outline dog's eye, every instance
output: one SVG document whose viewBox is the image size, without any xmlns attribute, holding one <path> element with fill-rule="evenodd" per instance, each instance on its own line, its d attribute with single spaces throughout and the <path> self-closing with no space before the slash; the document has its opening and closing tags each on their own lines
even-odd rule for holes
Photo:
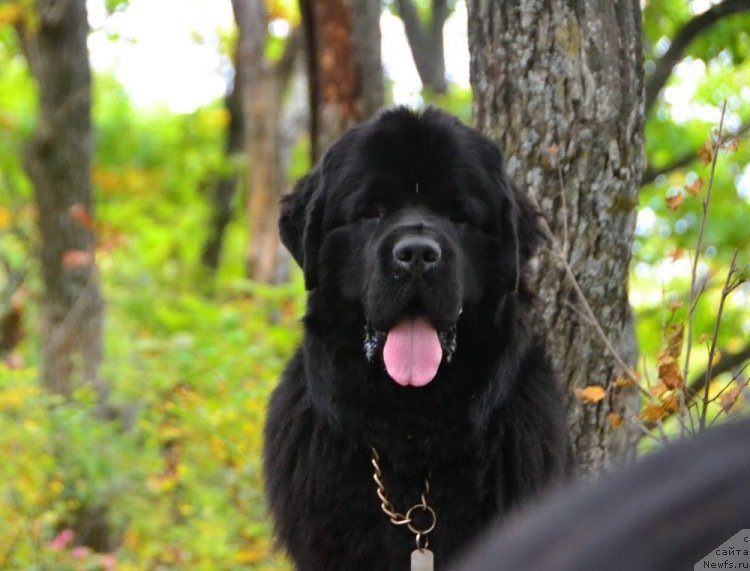
<svg viewBox="0 0 750 571">
<path fill-rule="evenodd" d="M 364 220 L 381 219 L 385 214 L 385 208 L 381 205 L 372 205 L 367 207 L 367 208 L 360 212 L 359 219 Z"/>
<path fill-rule="evenodd" d="M 451 211 L 449 218 L 453 223 L 463 225 L 468 224 L 469 222 L 468 218 L 462 209 L 456 208 Z"/>
</svg>

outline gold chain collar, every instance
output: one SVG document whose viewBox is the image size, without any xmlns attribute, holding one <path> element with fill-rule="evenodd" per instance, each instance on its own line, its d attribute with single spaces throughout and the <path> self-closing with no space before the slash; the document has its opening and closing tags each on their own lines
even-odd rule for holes
<svg viewBox="0 0 750 571">
<path fill-rule="evenodd" d="M 415 536 L 417 550 L 422 551 L 426 550 L 430 544 L 427 535 L 433 531 L 436 525 L 436 514 L 433 508 L 428 505 L 427 499 L 430 489 L 429 478 L 425 478 L 425 484 L 420 503 L 413 505 L 405 514 L 397 511 L 389 499 L 383 479 L 383 475 L 379 464 L 380 458 L 376 449 L 371 447 L 371 462 L 374 469 L 373 478 L 377 486 L 376 491 L 381 503 L 381 508 L 393 524 L 399 526 L 406 525 Z M 423 529 L 415 528 L 412 515 L 416 511 L 426 512 L 431 518 L 430 524 Z"/>
</svg>

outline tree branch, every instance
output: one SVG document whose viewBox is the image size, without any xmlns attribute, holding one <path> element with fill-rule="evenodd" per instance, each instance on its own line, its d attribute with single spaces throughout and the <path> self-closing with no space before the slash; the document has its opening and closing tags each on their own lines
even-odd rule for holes
<svg viewBox="0 0 750 571">
<path fill-rule="evenodd" d="M 648 166 L 644 172 L 641 181 L 642 187 L 655 181 L 657 177 L 664 175 L 685 167 L 698 158 L 698 148 L 692 151 L 681 156 L 670 163 L 661 167 L 655 168 Z M 750 131 L 750 120 L 743 123 L 735 133 L 730 133 L 724 136 L 722 144 L 730 139 L 739 138 L 743 136 Z"/>
<path fill-rule="evenodd" d="M 750 2 L 746 0 L 726 0 L 713 6 L 708 10 L 696 16 L 683 25 L 674 37 L 668 50 L 656 63 L 656 68 L 648 80 L 645 89 L 645 114 L 647 115 L 667 81 L 674 67 L 682 58 L 684 51 L 692 40 L 701 33 L 722 18 L 735 14 L 750 10 Z"/>
<path fill-rule="evenodd" d="M 267 33 L 266 12 L 262 0 L 231 0 L 232 7 L 239 32 L 237 65 L 246 65 L 246 61 L 261 61 L 263 57 L 263 49 Z"/>
<path fill-rule="evenodd" d="M 427 48 L 428 39 L 424 30 L 415 5 L 411 0 L 397 0 L 397 3 L 399 15 L 404 24 L 406 36 L 417 68 L 420 73 L 425 61 L 428 59 Z"/>
<path fill-rule="evenodd" d="M 685 154 L 668 164 L 658 168 L 651 167 L 650 164 L 644 171 L 640 185 L 645 186 L 655 181 L 660 176 L 665 175 L 671 172 L 685 167 L 697 159 L 697 150 Z"/>
<path fill-rule="evenodd" d="M 710 375 L 708 375 L 708 370 L 704 370 L 691 379 L 688 384 L 687 390 L 688 394 L 693 395 L 702 390 L 708 381 L 710 383 L 713 379 L 722 374 L 731 371 L 750 359 L 750 343 L 738 352 L 734 353 L 722 353 L 720 358 L 716 364 L 711 368 Z"/>
<path fill-rule="evenodd" d="M 735 274 L 739 271 L 736 263 L 739 250 L 735 249 L 726 280 L 721 292 L 721 297 L 717 313 L 714 331 L 709 350 L 706 377 L 712 377 L 713 363 L 716 356 L 717 346 L 720 327 L 726 300 L 733 290 L 732 286 Z M 704 430 L 706 426 L 707 413 L 710 400 L 709 389 L 710 383 L 705 383 L 700 420 L 700 429 Z"/>
<path fill-rule="evenodd" d="M 702 288 L 696 291 L 697 279 L 697 270 L 702 250 L 702 246 L 709 208 L 711 201 L 715 172 L 721 141 L 713 141 L 711 169 L 706 193 L 702 202 L 702 213 L 695 250 L 692 261 L 689 302 L 687 320 L 687 342 L 685 352 L 682 378 L 686 379 L 688 375 L 693 341 L 694 313 L 698 302 L 704 290 Z M 680 403 L 681 435 L 684 435 L 685 419 L 690 417 L 686 402 L 686 396 L 684 391 L 679 392 Z M 727 102 L 725 98 L 722 108 L 717 135 L 721 137 L 726 112 Z M 717 325 L 720 320 L 720 314 L 717 318 Z M 722 296 L 722 308 L 724 298 Z M 714 336 L 714 344 L 716 339 Z"/>
<path fill-rule="evenodd" d="M 739 367 L 744 363 L 750 360 L 750 343 L 736 353 L 722 353 L 720 358 L 716 364 L 714 364 L 709 375 L 707 369 L 697 374 L 688 382 L 686 390 L 688 407 L 696 403 L 696 399 L 704 389 L 706 385 L 722 374 L 729 372 Z M 644 426 L 649 431 L 656 427 L 656 423 L 650 422 Z M 676 413 L 670 413 L 660 421 L 664 422 Z"/>
</svg>

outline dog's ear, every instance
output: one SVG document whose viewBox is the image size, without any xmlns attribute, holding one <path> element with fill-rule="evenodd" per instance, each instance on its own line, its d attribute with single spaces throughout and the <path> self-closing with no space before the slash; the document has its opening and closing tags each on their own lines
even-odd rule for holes
<svg viewBox="0 0 750 571">
<path fill-rule="evenodd" d="M 513 291 L 518 291 L 525 266 L 536 252 L 543 240 L 539 214 L 530 198 L 525 194 L 518 190 L 506 171 L 502 155 L 496 144 L 482 135 L 481 159 L 492 181 L 493 191 L 499 193 L 502 206 L 500 230 L 502 242 L 508 245 L 513 259 L 508 259 L 508 287 Z"/>
<path fill-rule="evenodd" d="M 543 233 L 540 221 L 541 215 L 528 195 L 519 191 L 510 179 L 505 175 L 512 196 L 511 225 L 514 231 L 514 239 L 518 246 L 522 267 L 534 255 L 543 242 Z"/>
<path fill-rule="evenodd" d="M 518 190 L 505 172 L 502 172 L 505 190 L 504 211 L 502 217 L 502 228 L 503 240 L 510 245 L 513 253 L 513 269 L 509 287 L 513 291 L 518 291 L 525 266 L 534 255 L 543 241 L 543 235 L 540 224 L 540 214 L 528 196 Z"/>
<path fill-rule="evenodd" d="M 306 289 L 311 290 L 317 286 L 317 258 L 321 241 L 324 201 L 320 187 L 320 175 L 317 168 L 298 181 L 291 193 L 282 198 L 279 224 L 281 240 L 303 270 Z"/>
<path fill-rule="evenodd" d="M 509 246 L 508 250 L 512 256 L 508 260 L 508 288 L 518 292 L 524 268 L 541 244 L 544 235 L 540 223 L 540 216 L 531 199 L 517 188 L 506 171 L 502 153 L 495 143 L 482 134 L 475 138 L 481 163 L 489 177 L 492 192 L 499 194 L 501 207 L 500 218 L 500 239 Z"/>
</svg>

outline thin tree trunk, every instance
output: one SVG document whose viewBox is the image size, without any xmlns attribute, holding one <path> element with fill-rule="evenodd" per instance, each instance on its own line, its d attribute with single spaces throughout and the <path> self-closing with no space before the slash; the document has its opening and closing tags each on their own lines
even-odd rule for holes
<svg viewBox="0 0 750 571">
<path fill-rule="evenodd" d="M 245 144 L 249 165 L 247 214 L 248 226 L 248 245 L 246 255 L 246 276 L 262 282 L 273 283 L 276 279 L 280 242 L 277 225 L 279 199 L 286 185 L 286 177 L 283 167 L 281 143 L 281 122 L 284 94 L 292 73 L 294 61 L 299 47 L 299 32 L 294 30 L 288 39 L 284 54 L 278 62 L 269 62 L 264 54 L 265 43 L 267 35 L 267 17 L 262 0 L 232 0 L 235 17 L 239 30 L 238 68 L 241 68 L 241 85 L 244 102 L 245 130 Z"/>
<path fill-rule="evenodd" d="M 215 183 L 212 195 L 212 201 L 213 213 L 209 230 L 209 235 L 204 245 L 201 259 L 204 266 L 214 274 L 218 269 L 226 228 L 232 217 L 232 205 L 236 192 L 238 180 L 236 169 L 232 167 L 230 172 L 222 174 Z M 233 85 L 225 100 L 225 107 L 229 114 L 230 120 L 226 136 L 225 151 L 227 158 L 231 161 L 244 150 L 245 129 L 242 80 L 242 68 L 238 65 L 239 57 L 235 55 L 235 75 Z"/>
<path fill-rule="evenodd" d="M 34 186 L 39 215 L 42 271 L 45 294 L 42 302 L 43 320 L 43 362 L 42 383 L 50 390 L 68 396 L 78 386 L 87 382 L 96 389 L 102 407 L 107 395 L 107 388 L 99 378 L 98 371 L 102 356 L 102 322 L 103 306 L 94 257 L 94 239 L 90 218 L 92 193 L 90 175 L 92 157 L 91 80 L 87 47 L 88 26 L 85 0 L 38 0 L 39 27 L 19 30 L 26 57 L 39 88 L 39 112 L 36 133 L 25 152 L 25 166 Z"/>
<path fill-rule="evenodd" d="M 37 0 L 38 27 L 19 28 L 21 43 L 32 73 L 38 85 L 39 107 L 36 132 L 25 152 L 25 167 L 34 186 L 41 238 L 41 260 L 44 295 L 42 301 L 42 339 L 43 347 L 42 384 L 49 390 L 69 398 L 75 389 L 85 385 L 92 387 L 97 395 L 97 415 L 106 418 L 109 386 L 98 376 L 102 353 L 103 305 L 94 255 L 94 237 L 91 212 L 92 193 L 90 177 L 92 157 L 91 82 L 87 45 L 88 25 L 85 0 Z M 71 525 L 76 531 L 76 542 L 99 551 L 109 551 L 115 547 L 116 539 L 112 534 L 104 506 L 81 505 Z M 64 449 L 56 447 L 58 454 L 65 454 Z"/>
<path fill-rule="evenodd" d="M 281 163 L 283 172 L 287 173 L 291 164 L 293 147 L 300 138 L 306 133 L 309 124 L 308 85 L 304 62 L 301 57 L 295 64 L 286 104 L 283 110 L 281 121 Z M 291 256 L 285 248 L 279 247 L 276 269 L 276 283 L 282 283 L 289 280 L 292 260 Z"/>
<path fill-rule="evenodd" d="M 406 34 L 412 56 L 422 84 L 437 93 L 445 93 L 447 89 L 447 83 L 445 75 L 445 64 L 443 34 L 443 28 L 448 16 L 448 5 L 447 0 L 432 0 L 432 7 L 431 20 L 427 26 L 423 25 L 413 0 L 397 0 L 399 14 L 404 24 Z"/>
<path fill-rule="evenodd" d="M 248 253 L 246 259 L 246 275 L 260 281 L 270 283 L 274 280 L 279 240 L 275 230 L 278 217 L 278 201 L 281 195 L 282 185 L 280 146 L 280 118 L 281 106 L 276 96 L 272 78 L 266 77 L 252 86 L 249 107 L 250 134 L 247 142 L 250 159 L 250 191 L 247 206 L 247 217 L 250 236 Z"/>
<path fill-rule="evenodd" d="M 299 0 L 307 44 L 308 78 L 310 89 L 311 129 L 311 153 L 314 162 L 340 134 L 353 125 L 373 115 L 383 105 L 384 93 L 380 52 L 380 32 L 379 28 L 380 0 Z"/>
<path fill-rule="evenodd" d="M 490 0 L 468 0 L 471 79 L 475 97 L 476 125 L 499 143 L 505 154 L 509 171 L 519 187 L 536 198 L 553 231 L 564 245 L 566 256 L 604 330 L 629 365 L 636 365 L 636 345 L 632 315 L 628 302 L 627 285 L 639 185 L 643 168 L 643 87 L 640 8 L 637 0 L 622 0 L 615 2 L 576 0 L 521 0 L 517 2 L 494 2 Z M 638 407 L 638 397 L 631 391 L 618 390 L 611 385 L 621 373 L 576 308 L 576 297 L 553 255 L 545 250 L 538 259 L 539 300 L 536 315 L 539 330 L 546 334 L 548 347 L 566 396 L 574 448 L 582 474 L 593 475 L 609 467 L 613 462 L 634 452 L 634 431 L 625 426 L 616 430 L 608 421 L 609 414 L 632 414 Z M 607 398 L 596 404 L 584 404 L 574 396 L 574 389 L 596 384 L 610 389 Z"/>
</svg>

